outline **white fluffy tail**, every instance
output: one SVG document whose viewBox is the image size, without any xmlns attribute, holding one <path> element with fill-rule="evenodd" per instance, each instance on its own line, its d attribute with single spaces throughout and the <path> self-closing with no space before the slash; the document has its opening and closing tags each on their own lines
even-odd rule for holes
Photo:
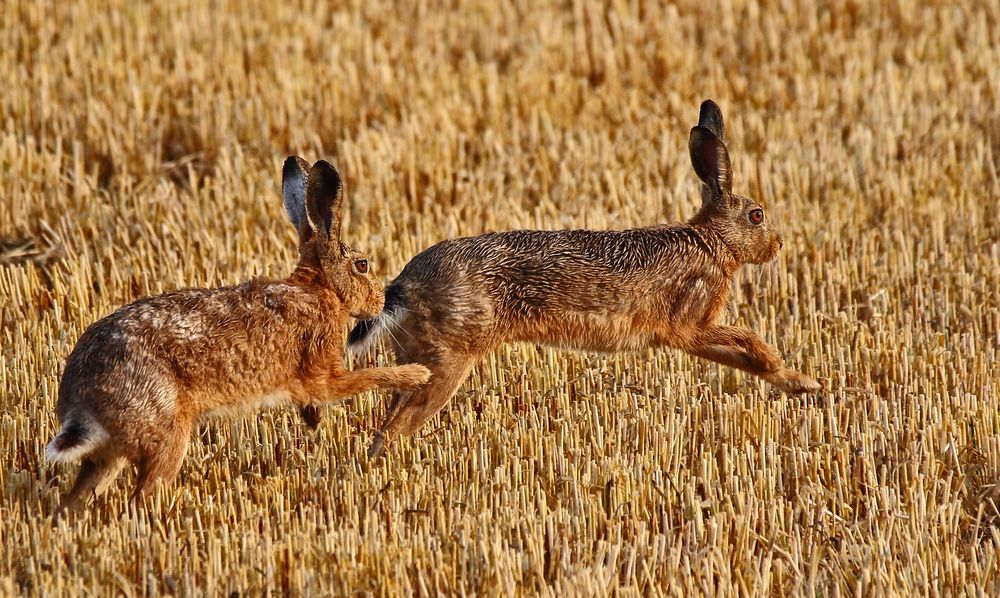
<svg viewBox="0 0 1000 598">
<path fill-rule="evenodd" d="M 358 322 L 349 334 L 347 347 L 353 355 L 359 355 L 367 351 L 387 330 L 398 325 L 402 314 L 406 311 L 402 304 L 402 297 L 390 287 L 387 291 L 385 305 L 382 312 L 376 316 Z"/>
<path fill-rule="evenodd" d="M 74 461 L 89 454 L 109 440 L 109 436 L 106 430 L 98 423 L 90 419 L 84 422 L 74 418 L 68 418 L 63 422 L 60 432 L 50 442 L 46 447 L 45 458 L 51 462 L 67 462 Z"/>
</svg>

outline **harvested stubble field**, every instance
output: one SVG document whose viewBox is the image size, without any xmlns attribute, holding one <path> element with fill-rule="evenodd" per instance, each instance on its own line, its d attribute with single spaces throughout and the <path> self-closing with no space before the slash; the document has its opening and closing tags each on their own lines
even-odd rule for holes
<svg viewBox="0 0 1000 598">
<path fill-rule="evenodd" d="M 993 2 L 679 2 L 393 3 L 369 0 L 338 8 L 311 2 L 4 2 L 0 66 L 7 87 L 0 96 L 0 352 L 0 488 L 0 594 L 255 594 L 615 593 L 630 594 L 974 594 L 1000 591 L 1000 214 L 1000 4 Z M 785 233 L 785 247 L 773 264 L 742 270 L 725 320 L 759 329 L 793 366 L 822 380 L 822 396 L 786 397 L 751 377 L 667 350 L 608 356 L 513 345 L 482 362 L 455 400 L 416 437 L 398 442 L 376 463 L 363 458 L 388 396 L 367 394 L 325 409 L 321 430 L 311 434 L 291 409 L 201 425 L 179 478 L 138 511 L 128 506 L 129 475 L 72 524 L 53 527 L 47 517 L 76 470 L 43 462 L 43 447 L 56 431 L 56 387 L 66 357 L 85 326 L 127 301 L 173 288 L 230 284 L 258 274 L 285 275 L 295 261 L 294 232 L 284 219 L 279 190 L 280 164 L 287 153 L 329 158 L 345 173 L 348 191 L 347 241 L 370 251 L 378 272 L 389 280 L 416 252 L 444 238 L 512 228 L 624 228 L 685 219 L 698 209 L 698 185 L 687 154 L 687 136 L 703 97 L 716 98 L 726 113 L 737 190 L 763 200 Z M 390 360 L 384 347 L 358 365 Z"/>
</svg>

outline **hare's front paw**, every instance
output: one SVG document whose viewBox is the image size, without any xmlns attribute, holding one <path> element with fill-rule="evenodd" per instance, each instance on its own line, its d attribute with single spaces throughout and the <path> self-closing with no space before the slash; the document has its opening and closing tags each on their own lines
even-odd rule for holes
<svg viewBox="0 0 1000 598">
<path fill-rule="evenodd" d="M 785 369 L 783 369 L 769 376 L 767 380 L 786 393 L 794 394 L 819 392 L 822 388 L 821 385 L 810 377 L 800 373 Z"/>
<path fill-rule="evenodd" d="M 424 366 L 419 364 L 408 364 L 397 367 L 397 388 L 403 390 L 414 390 L 422 386 L 427 383 L 431 376 L 431 371 Z"/>
</svg>

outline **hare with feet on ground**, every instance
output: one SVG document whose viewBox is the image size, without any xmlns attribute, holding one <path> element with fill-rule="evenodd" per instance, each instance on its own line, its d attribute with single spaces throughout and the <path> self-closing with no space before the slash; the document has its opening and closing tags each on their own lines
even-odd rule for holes
<svg viewBox="0 0 1000 598">
<path fill-rule="evenodd" d="M 442 241 L 414 257 L 387 288 L 385 309 L 379 316 L 359 322 L 350 335 L 349 348 L 361 352 L 384 331 L 390 331 L 397 363 L 423 363 L 433 374 L 426 387 L 395 392 L 386 418 L 368 453 L 377 457 L 387 441 L 400 434 L 411 434 L 446 404 L 465 380 L 474 364 L 486 353 L 503 343 L 520 341 L 587 350 L 610 352 L 665 346 L 752 373 L 789 393 L 816 392 L 821 386 L 810 377 L 785 368 L 779 353 L 751 329 L 716 324 L 729 297 L 734 273 L 742 263 L 765 263 L 774 257 L 783 243 L 759 202 L 733 193 L 731 162 L 724 141 L 723 116 L 717 105 L 708 99 L 701 106 L 699 124 L 690 131 L 689 150 L 694 169 L 703 184 L 701 209 L 687 224 L 653 226 L 629 230 L 508 231 Z"/>
<path fill-rule="evenodd" d="M 348 318 L 374 317 L 383 309 L 383 289 L 364 255 L 341 242 L 342 182 L 336 170 L 323 160 L 310 167 L 302 158 L 291 157 L 284 163 L 282 188 L 286 210 L 299 235 L 299 263 L 291 275 L 282 280 L 258 278 L 233 287 L 185 289 L 139 300 L 92 324 L 83 334 L 69 357 L 59 387 L 57 410 L 62 429 L 46 448 L 51 461 L 84 460 L 75 484 L 59 505 L 57 514 L 80 505 L 91 493 L 100 495 L 129 460 L 139 469 L 133 497 L 137 501 L 159 480 L 173 479 L 179 471 L 195 423 L 204 416 L 284 404 L 298 405 L 306 418 L 316 418 L 315 406 L 379 387 L 415 391 L 429 379 L 430 371 L 419 363 L 348 371 L 342 364 L 344 326 Z"/>
</svg>

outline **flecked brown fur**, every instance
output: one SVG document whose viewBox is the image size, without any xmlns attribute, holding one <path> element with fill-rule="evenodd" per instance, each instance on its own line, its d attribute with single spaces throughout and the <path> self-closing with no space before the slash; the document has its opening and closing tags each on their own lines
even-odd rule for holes
<svg viewBox="0 0 1000 598">
<path fill-rule="evenodd" d="M 368 454 L 378 455 L 387 441 L 400 434 L 412 434 L 451 399 L 477 361 L 500 344 L 519 341 L 586 350 L 612 352 L 666 346 L 755 374 L 787 392 L 816 392 L 821 386 L 808 376 L 786 369 L 778 352 L 750 329 L 719 325 L 716 320 L 728 300 L 735 271 L 744 263 L 764 263 L 773 258 L 783 243 L 758 202 L 732 193 L 732 167 L 725 144 L 722 112 L 710 99 L 702 104 L 699 122 L 691 131 L 689 143 L 692 164 L 703 184 L 703 208 L 687 224 L 616 231 L 509 231 L 443 241 L 414 257 L 386 290 L 391 303 L 378 318 L 358 324 L 351 335 L 351 349 L 361 350 L 381 332 L 389 329 L 398 363 L 423 363 L 434 373 L 429 384 L 415 391 L 396 391 L 384 423 Z"/>
</svg>

